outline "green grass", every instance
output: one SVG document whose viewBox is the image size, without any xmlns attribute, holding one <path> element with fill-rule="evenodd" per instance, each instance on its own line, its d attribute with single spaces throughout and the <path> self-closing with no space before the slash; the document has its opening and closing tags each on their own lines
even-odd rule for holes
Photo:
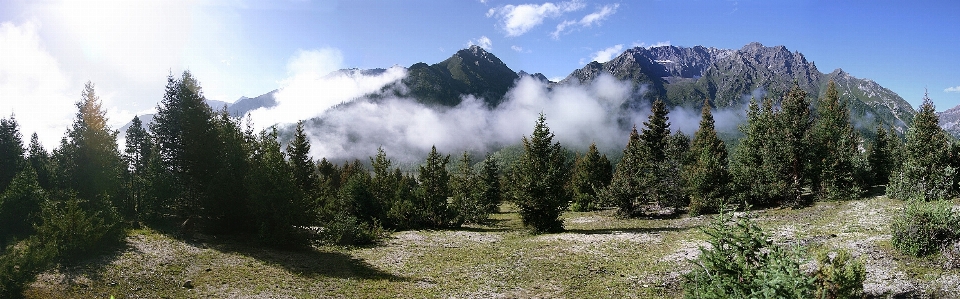
<svg viewBox="0 0 960 299">
<path fill-rule="evenodd" d="M 396 231 L 380 245 L 360 248 L 324 246 L 302 251 L 283 251 L 250 246 L 245 241 L 207 237 L 187 243 L 150 229 L 130 230 L 125 248 L 113 254 L 56 268 L 41 274 L 25 295 L 29 298 L 152 298 L 213 298 L 236 297 L 279 298 L 486 298 L 494 297 L 605 298 L 675 298 L 681 296 L 681 274 L 690 269 L 689 259 L 696 255 L 705 237 L 699 227 L 709 223 L 710 216 L 670 219 L 616 219 L 611 211 L 564 213 L 566 232 L 559 234 L 531 235 L 522 225 L 511 205 L 504 205 L 501 212 L 493 215 L 490 225 L 471 225 L 458 230 Z M 882 197 L 854 201 L 819 203 L 803 209 L 769 209 L 755 212 L 758 222 L 779 243 L 804 245 L 811 252 L 847 249 L 868 263 L 867 289 L 874 288 L 881 294 L 887 279 L 897 279 L 924 288 L 924 284 L 940 281 L 945 277 L 960 277 L 960 271 L 938 269 L 935 258 L 917 259 L 897 254 L 889 244 L 889 220 L 903 203 Z M 192 281 L 193 288 L 181 287 L 186 280 Z"/>
</svg>

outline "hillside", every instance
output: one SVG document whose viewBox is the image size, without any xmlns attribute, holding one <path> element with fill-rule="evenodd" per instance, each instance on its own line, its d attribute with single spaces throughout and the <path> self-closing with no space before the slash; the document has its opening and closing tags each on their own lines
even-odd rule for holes
<svg viewBox="0 0 960 299">
<path fill-rule="evenodd" d="M 64 266 L 42 273 L 25 294 L 30 298 L 287 298 L 680 298 L 682 274 L 691 269 L 690 261 L 697 256 L 706 236 L 699 229 L 710 222 L 709 216 L 668 219 L 617 219 L 608 211 L 564 214 L 567 231 L 559 234 L 529 235 L 521 226 L 510 205 L 505 205 L 492 224 L 454 230 L 393 232 L 380 246 L 355 248 L 319 247 L 301 251 L 284 251 L 251 247 L 244 241 L 198 235 L 190 240 L 181 240 L 153 230 L 131 230 L 124 248 L 115 254 Z M 941 269 L 941 260 L 909 257 L 896 252 L 890 244 L 890 220 L 903 203 L 883 196 L 843 202 L 822 202 L 803 209 L 772 209 L 755 211 L 757 221 L 777 244 L 798 245 L 808 252 L 830 252 L 843 247 L 866 264 L 865 293 L 870 297 L 917 298 L 957 298 L 960 294 L 960 269 Z"/>
</svg>

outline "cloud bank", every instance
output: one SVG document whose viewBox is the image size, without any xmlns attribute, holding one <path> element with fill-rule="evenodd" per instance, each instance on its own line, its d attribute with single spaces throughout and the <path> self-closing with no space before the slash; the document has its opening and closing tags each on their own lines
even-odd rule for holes
<svg viewBox="0 0 960 299">
<path fill-rule="evenodd" d="M 406 76 L 406 70 L 401 67 L 392 67 L 379 74 L 370 76 L 364 75 L 358 70 L 352 70 L 333 72 L 340 68 L 343 62 L 343 57 L 339 50 L 331 48 L 324 48 L 312 50 L 300 50 L 290 59 L 287 66 L 289 77 L 281 82 L 282 87 L 275 96 L 277 105 L 269 109 L 262 108 L 249 112 L 259 129 L 275 124 L 285 124 L 308 119 L 316 116 L 321 112 L 339 104 L 378 90 L 385 85 L 401 79 Z"/>
<path fill-rule="evenodd" d="M 307 122 L 307 132 L 311 139 L 312 155 L 315 159 L 325 158 L 336 163 L 356 159 L 364 161 L 382 147 L 396 163 L 418 164 L 435 145 L 440 152 L 454 155 L 463 151 L 478 153 L 493 152 L 505 146 L 518 144 L 524 136 L 529 136 L 540 113 L 545 113 L 548 126 L 562 145 L 573 150 L 582 151 L 595 142 L 601 150 L 610 153 L 620 152 L 626 144 L 632 126 L 642 127 L 649 114 L 649 101 L 642 99 L 646 89 L 604 74 L 589 84 L 552 86 L 531 77 L 520 78 L 499 106 L 490 109 L 482 99 L 467 95 L 456 107 L 427 107 L 413 98 L 391 96 L 375 99 L 355 98 L 402 78 L 405 74 L 402 68 L 396 67 L 377 75 L 365 75 L 358 70 L 291 84 L 277 96 L 279 105 L 273 108 L 257 110 L 252 113 L 255 123 L 270 124 L 277 122 L 291 123 L 293 114 L 299 119 L 317 116 Z M 698 127 L 700 112 L 677 108 L 669 114 L 673 132 L 680 130 L 691 136 Z M 718 127 L 728 124 L 735 130 L 739 111 L 715 111 Z M 350 92 L 333 93 L 327 92 L 334 86 Z"/>
<path fill-rule="evenodd" d="M 960 86 L 954 86 L 956 87 L 951 87 L 944 89 L 944 92 L 960 92 Z"/>
</svg>

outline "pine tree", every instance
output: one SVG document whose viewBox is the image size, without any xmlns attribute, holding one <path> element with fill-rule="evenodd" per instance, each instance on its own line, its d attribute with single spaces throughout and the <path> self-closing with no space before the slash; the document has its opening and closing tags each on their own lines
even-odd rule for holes
<svg viewBox="0 0 960 299">
<path fill-rule="evenodd" d="M 774 133 L 776 128 L 772 100 L 768 98 L 762 100 L 762 105 L 752 98 L 747 111 L 747 122 L 739 127 L 744 136 L 734 151 L 734 158 L 730 163 L 730 172 L 738 202 L 754 206 L 769 206 L 782 199 L 787 184 L 782 176 L 783 170 L 783 165 L 775 161 L 779 140 L 782 135 Z"/>
<path fill-rule="evenodd" d="M 143 126 L 141 120 L 136 115 L 131 122 L 131 125 L 126 132 L 125 141 L 124 159 L 127 164 L 128 175 L 126 183 L 130 200 L 129 207 L 125 208 L 132 210 L 132 212 L 138 219 L 146 214 L 151 214 L 156 211 L 144 208 L 153 206 L 145 202 L 153 200 L 149 198 L 150 183 L 149 164 L 152 157 L 154 147 L 151 136 Z"/>
<path fill-rule="evenodd" d="M 771 99 L 766 99 L 759 105 L 752 99 L 747 112 L 747 123 L 739 128 L 745 135 L 737 148 L 730 168 L 739 200 L 749 205 L 763 207 L 781 203 L 789 205 L 802 205 L 801 196 L 805 181 L 810 173 L 807 162 L 810 156 L 810 130 L 813 120 L 806 94 L 795 81 L 794 86 L 782 100 L 779 109 L 775 109 Z"/>
<path fill-rule="evenodd" d="M 532 136 L 523 138 L 524 152 L 516 163 L 511 175 L 512 188 L 511 193 L 512 200 L 516 203 L 522 221 L 524 225 L 532 228 L 536 233 L 563 231 L 563 225 L 560 215 L 567 207 L 569 198 L 564 187 L 568 177 L 568 166 L 561 145 L 553 142 L 554 134 L 550 132 L 545 120 L 545 116 L 541 113 L 536 124 Z"/>
<path fill-rule="evenodd" d="M 777 148 L 780 159 L 776 159 L 777 163 L 781 163 L 786 168 L 785 177 L 787 185 L 784 191 L 784 199 L 788 205 L 798 205 L 802 203 L 801 197 L 804 180 L 809 174 L 808 163 L 807 163 L 810 151 L 809 132 L 814 122 L 806 92 L 801 89 L 798 83 L 794 82 L 793 87 L 781 103 L 781 109 L 777 115 L 777 124 L 781 130 L 782 142 Z"/>
<path fill-rule="evenodd" d="M 463 152 L 462 156 L 455 167 L 455 172 L 453 172 L 450 178 L 450 189 L 452 197 L 451 208 L 455 211 L 454 226 L 458 226 L 464 223 L 481 223 L 487 219 L 486 207 L 481 202 L 479 196 L 479 179 L 472 167 L 472 160 L 468 152 Z"/>
<path fill-rule="evenodd" d="M 643 204 L 649 203 L 654 205 L 658 208 L 678 208 L 686 204 L 683 199 L 682 184 L 680 173 L 681 163 L 684 158 L 686 149 L 689 145 L 689 139 L 682 135 L 671 136 L 669 119 L 667 115 L 669 112 L 662 101 L 658 100 L 653 103 L 648 121 L 644 123 L 644 127 L 640 136 L 640 145 L 642 153 L 641 160 L 641 169 L 638 174 L 641 196 L 644 200 Z"/>
<path fill-rule="evenodd" d="M 573 167 L 573 174 L 571 180 L 571 195 L 573 199 L 573 204 L 570 208 L 575 211 L 587 211 L 599 209 L 599 204 L 597 199 L 598 191 L 609 185 L 613 175 L 612 165 L 605 155 L 601 155 L 598 150 L 595 143 L 592 143 L 589 148 L 586 154 L 577 157 Z"/>
<path fill-rule="evenodd" d="M 39 224 L 41 204 L 46 200 L 46 193 L 39 185 L 36 174 L 31 167 L 26 167 L 16 175 L 10 183 L 8 188 L 4 192 L 0 192 L 0 248 L 6 248 L 6 242 L 12 238 L 19 239 L 28 236 L 34 232 L 34 227 Z"/>
<path fill-rule="evenodd" d="M 486 214 L 491 214 L 499 211 L 499 206 L 501 202 L 502 189 L 501 187 L 500 168 L 498 163 L 489 153 L 482 163 L 481 169 L 478 176 L 479 184 L 479 195 L 480 201 Z"/>
<path fill-rule="evenodd" d="M 258 135 L 250 161 L 251 168 L 245 184 L 250 193 L 249 209 L 255 216 L 257 237 L 264 243 L 284 246 L 297 244 L 293 234 L 293 226 L 304 217 L 298 215 L 304 211 L 303 207 L 297 206 L 298 191 L 291 167 L 285 160 L 285 156 L 277 139 L 277 132 L 275 128 L 271 130 L 264 130 Z"/>
<path fill-rule="evenodd" d="M 638 199 L 641 195 L 640 183 L 639 178 L 641 174 L 643 162 L 643 151 L 638 130 L 634 127 L 630 134 L 629 139 L 619 163 L 617 163 L 610 184 L 600 192 L 600 197 L 603 202 L 614 205 L 618 207 L 618 215 L 621 217 L 630 217 L 636 212 Z"/>
<path fill-rule="evenodd" d="M 96 94 L 92 83 L 87 82 L 80 101 L 76 103 L 78 110 L 74 121 L 55 156 L 60 174 L 63 178 L 61 182 L 62 188 L 76 191 L 78 198 L 86 201 L 91 205 L 86 207 L 95 211 L 102 211 L 105 216 L 112 213 L 113 208 L 125 206 L 127 199 L 122 197 L 120 192 L 122 187 L 121 175 L 124 167 L 117 145 L 116 139 L 118 132 L 111 129 L 107 126 L 106 112 L 101 106 L 99 98 Z"/>
<path fill-rule="evenodd" d="M 727 152 L 724 142 L 718 138 L 715 128 L 715 122 L 711 112 L 711 107 L 708 100 L 705 100 L 703 105 L 701 119 L 698 131 L 694 135 L 690 151 L 692 163 L 684 167 L 683 175 L 686 186 L 686 192 L 690 197 L 690 213 L 694 215 L 713 213 L 719 212 L 727 198 L 729 194 L 729 185 L 730 176 L 728 170 Z"/>
<path fill-rule="evenodd" d="M 27 164 L 34 169 L 37 174 L 37 180 L 41 188 L 48 190 L 53 188 L 52 168 L 50 155 L 39 142 L 38 134 L 33 133 L 28 148 L 28 153 Z"/>
<path fill-rule="evenodd" d="M 296 127 L 293 141 L 287 145 L 286 150 L 291 168 L 294 181 L 300 191 L 299 197 L 295 203 L 298 208 L 308 211 L 312 214 L 316 209 L 316 199 L 319 195 L 319 180 L 317 176 L 317 169 L 313 159 L 309 156 L 311 147 L 304 130 L 303 121 L 299 121 Z M 299 219 L 300 224 L 306 224 L 310 219 Z"/>
<path fill-rule="evenodd" d="M 939 120 L 932 100 L 925 94 L 919 110 L 906 134 L 906 140 L 902 150 L 902 165 L 890 176 L 887 194 L 891 197 L 901 199 L 912 199 L 935 200 L 949 198 L 953 193 L 952 187 L 956 169 L 949 166 L 949 143 L 946 135 L 938 124 Z"/>
<path fill-rule="evenodd" d="M 203 209 L 209 195 L 205 187 L 217 171 L 214 165 L 217 161 L 218 139 L 212 122 L 213 112 L 205 102 L 198 83 L 189 71 L 185 71 L 179 79 L 168 76 L 166 90 L 150 129 L 154 133 L 160 159 L 165 171 L 169 172 L 178 194 L 171 194 L 172 198 L 164 199 L 168 203 L 180 217 L 197 217 Z"/>
<path fill-rule="evenodd" d="M 876 185 L 886 185 L 893 168 L 893 159 L 891 151 L 891 138 L 896 138 L 896 136 L 889 136 L 882 126 L 878 125 L 876 129 L 876 137 L 869 146 L 867 159 L 872 171 L 871 184 Z"/>
<path fill-rule="evenodd" d="M 7 188 L 7 186 L 21 169 L 23 165 L 24 151 L 22 139 L 18 123 L 12 115 L 9 119 L 0 119 L 0 193 Z"/>
<path fill-rule="evenodd" d="M 417 200 L 414 204 L 417 211 L 421 214 L 419 223 L 428 227 L 443 227 L 447 225 L 452 218 L 452 211 L 448 210 L 447 199 L 450 195 L 450 190 L 449 186 L 450 176 L 446 169 L 450 156 L 444 156 L 438 153 L 434 145 L 426 159 L 426 164 L 419 167 L 419 188 L 417 191 Z"/>
<path fill-rule="evenodd" d="M 830 80 L 825 96 L 819 100 L 817 109 L 818 115 L 811 131 L 812 141 L 811 161 L 813 189 L 817 192 L 817 196 L 823 200 L 843 200 L 854 199 L 862 192 L 856 178 L 857 160 L 859 156 L 858 144 L 859 138 L 851 123 L 846 101 L 841 101 L 834 82 Z"/>
</svg>

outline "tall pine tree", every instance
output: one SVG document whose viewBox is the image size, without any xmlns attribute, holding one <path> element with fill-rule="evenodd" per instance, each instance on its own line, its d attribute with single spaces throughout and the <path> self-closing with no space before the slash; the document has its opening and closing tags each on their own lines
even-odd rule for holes
<svg viewBox="0 0 960 299">
<path fill-rule="evenodd" d="M 559 216 L 567 208 L 569 197 L 564 187 L 568 178 L 568 167 L 561 144 L 553 142 L 554 135 L 546 124 L 545 116 L 541 113 L 530 138 L 523 137 L 524 152 L 516 163 L 511 175 L 512 188 L 511 193 L 512 200 L 516 203 L 522 221 L 524 225 L 532 228 L 536 233 L 563 231 L 563 223 Z"/>
<path fill-rule="evenodd" d="M 618 207 L 618 215 L 621 217 L 629 217 L 633 215 L 637 208 L 637 202 L 642 193 L 639 177 L 641 175 L 643 163 L 643 148 L 641 144 L 640 136 L 635 126 L 629 136 L 628 142 L 624 150 L 620 162 L 616 164 L 614 172 L 609 185 L 601 191 L 600 196 L 602 202 L 614 205 Z"/>
<path fill-rule="evenodd" d="M 872 171 L 871 184 L 876 185 L 886 185 L 893 168 L 893 160 L 890 143 L 892 142 L 891 138 L 896 138 L 896 136 L 889 136 L 883 126 L 877 125 L 875 138 L 868 148 L 868 163 Z"/>
<path fill-rule="evenodd" d="M 303 121 L 299 121 L 296 126 L 293 142 L 287 145 L 286 150 L 294 181 L 299 189 L 300 196 L 296 201 L 296 205 L 300 208 L 311 212 L 311 214 L 316 211 L 316 200 L 319 196 L 319 182 L 316 165 L 313 160 L 309 155 L 311 147 L 305 131 Z M 310 219 L 299 219 L 298 221 L 305 224 Z"/>
<path fill-rule="evenodd" d="M 906 141 L 902 149 L 902 164 L 891 175 L 886 193 L 891 197 L 901 199 L 911 199 L 936 200 L 949 198 L 953 193 L 952 186 L 956 170 L 949 165 L 949 142 L 945 133 L 939 126 L 939 120 L 932 100 L 925 94 L 919 110 L 906 134 Z"/>
<path fill-rule="evenodd" d="M 807 93 L 801 89 L 798 82 L 794 82 L 793 87 L 781 103 L 781 109 L 777 115 L 777 122 L 783 142 L 776 148 L 780 158 L 775 162 L 782 164 L 787 171 L 783 174 L 787 184 L 784 196 L 785 203 L 789 205 L 797 205 L 802 204 L 801 198 L 804 181 L 809 175 L 809 165 L 808 160 L 810 149 L 809 133 L 813 123 L 813 116 L 810 110 L 810 103 L 807 97 Z M 771 135 L 777 133 L 771 132 Z"/>
<path fill-rule="evenodd" d="M 703 104 L 701 119 L 698 131 L 694 135 L 690 151 L 692 162 L 684 168 L 684 180 L 686 184 L 686 191 L 690 198 L 690 213 L 695 215 L 719 212 L 729 193 L 729 179 L 727 152 L 724 142 L 718 138 L 715 128 L 715 122 L 711 112 L 711 107 L 707 99 Z"/>
<path fill-rule="evenodd" d="M 12 116 L 8 119 L 0 119 L 0 192 L 2 192 L 13 179 L 23 166 L 24 151 L 22 138 L 16 118 Z"/>
<path fill-rule="evenodd" d="M 856 178 L 859 154 L 859 137 L 852 125 L 846 101 L 840 99 L 835 83 L 830 80 L 825 96 L 818 101 L 817 112 L 817 117 L 811 132 L 813 150 L 810 154 L 812 186 L 817 193 L 817 197 L 823 200 L 845 200 L 854 199 L 859 196 L 862 191 Z"/>
<path fill-rule="evenodd" d="M 30 143 L 28 147 L 28 154 L 27 163 L 34 169 L 37 174 L 37 179 L 40 187 L 46 190 L 52 189 L 53 177 L 51 159 L 50 155 L 39 141 L 38 135 L 34 132 L 31 136 Z"/>
<path fill-rule="evenodd" d="M 573 172 L 570 183 L 571 195 L 573 198 L 573 204 L 570 208 L 575 211 L 588 211 L 598 209 L 599 205 L 597 198 L 598 192 L 610 184 L 613 172 L 612 166 L 606 155 L 601 155 L 598 150 L 595 143 L 592 143 L 589 148 L 586 154 L 577 157 L 573 167 Z"/>
<path fill-rule="evenodd" d="M 169 172 L 177 194 L 169 194 L 170 198 L 164 199 L 165 204 L 171 206 L 180 217 L 194 218 L 203 214 L 204 206 L 212 196 L 206 188 L 217 171 L 217 133 L 212 123 L 213 111 L 206 103 L 197 81 L 188 70 L 178 79 L 169 74 L 165 93 L 158 108 L 150 129 L 154 133 L 159 157 L 165 171 Z"/>
<path fill-rule="evenodd" d="M 652 204 L 658 208 L 678 208 L 685 205 L 680 174 L 681 164 L 690 140 L 683 135 L 671 136 L 668 111 L 664 102 L 658 100 L 653 103 L 648 121 L 644 123 L 644 127 L 640 136 L 641 156 L 641 169 L 638 174 L 642 200 L 644 204 Z"/>
<path fill-rule="evenodd" d="M 479 193 L 480 200 L 486 213 L 491 214 L 499 211 L 499 207 L 502 198 L 502 194 L 500 168 L 498 162 L 494 159 L 492 155 L 488 154 L 482 163 L 481 169 L 478 175 L 479 185 Z"/>
<path fill-rule="evenodd" d="M 151 214 L 156 211 L 145 207 L 151 206 L 152 198 L 148 200 L 151 180 L 149 172 L 149 163 L 152 157 L 154 146 L 152 141 L 152 137 L 149 133 L 143 126 L 141 120 L 136 115 L 131 122 L 131 126 L 127 129 L 125 137 L 125 143 L 124 158 L 127 163 L 128 174 L 126 183 L 130 202 L 128 209 L 132 210 L 134 215 L 138 218 L 147 214 Z"/>
<path fill-rule="evenodd" d="M 100 101 L 91 82 L 87 82 L 81 96 L 81 100 L 76 103 L 78 111 L 72 126 L 68 131 L 56 156 L 59 174 L 64 178 L 61 182 L 62 188 L 76 191 L 78 198 L 92 202 L 96 209 L 105 212 L 125 205 L 126 199 L 122 197 L 120 192 L 122 187 L 121 174 L 125 168 L 118 150 L 116 140 L 118 132 L 111 129 L 107 126 L 106 110 L 102 109 Z"/>
<path fill-rule="evenodd" d="M 433 146 L 425 161 L 425 165 L 420 165 L 418 179 L 420 182 L 417 192 L 417 200 L 414 204 L 415 208 L 420 214 L 420 224 L 430 227 L 445 227 L 452 219 L 452 214 L 447 205 L 447 199 L 450 195 L 450 190 L 449 186 L 450 176 L 446 169 L 450 156 L 445 156 L 438 153 L 435 146 Z"/>
</svg>

